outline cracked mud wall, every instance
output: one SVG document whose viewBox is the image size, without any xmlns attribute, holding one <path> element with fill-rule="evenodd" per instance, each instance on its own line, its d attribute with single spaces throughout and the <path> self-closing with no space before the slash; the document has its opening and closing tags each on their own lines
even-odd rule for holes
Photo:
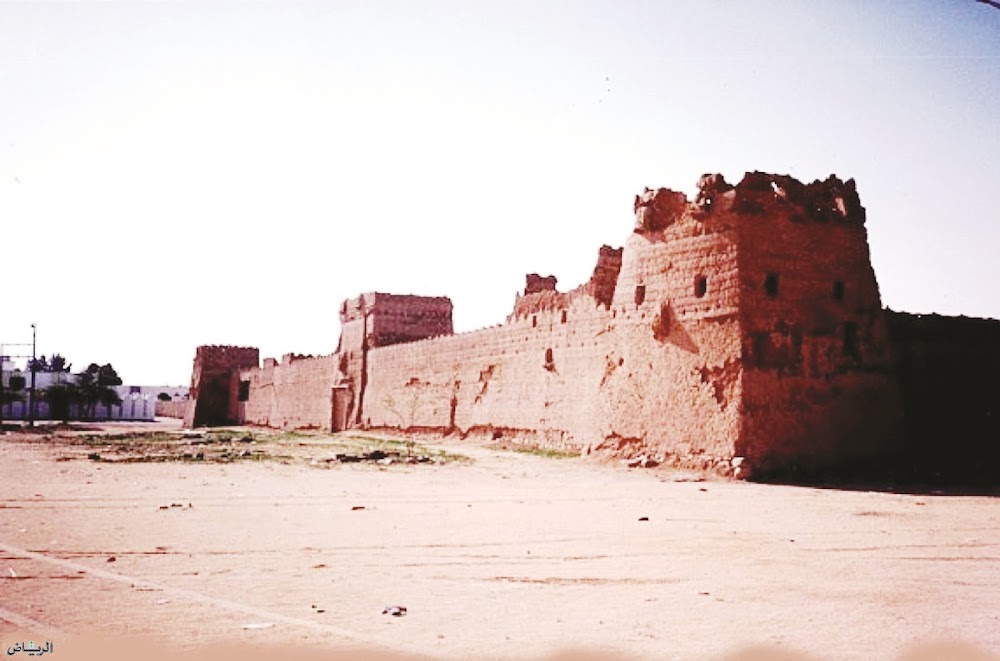
<svg viewBox="0 0 1000 661">
<path fill-rule="evenodd" d="M 965 430 L 979 438 L 996 438 L 991 417 L 997 389 L 973 367 L 977 357 L 987 356 L 987 372 L 1000 365 L 997 338 L 962 322 L 912 322 L 883 312 L 868 249 L 864 211 L 853 182 L 832 178 L 805 184 L 784 175 L 749 173 L 734 187 L 718 175 L 705 175 L 694 203 L 670 189 L 647 190 L 635 199 L 635 225 L 623 248 L 601 247 L 592 280 L 568 292 L 559 292 L 555 277 L 530 274 L 505 324 L 458 335 L 451 334 L 451 304 L 448 298 L 365 294 L 341 304 L 342 333 L 337 353 L 316 358 L 292 356 L 229 376 L 230 415 L 265 426 L 330 428 L 333 414 L 339 416 L 336 428 L 354 426 L 490 436 L 624 457 L 644 454 L 663 461 L 745 475 L 771 471 L 824 468 L 920 449 L 928 456 L 936 441 L 926 435 L 905 446 L 904 408 L 913 428 L 946 430 L 943 402 L 958 411 L 987 420 Z M 193 385 L 201 383 L 202 399 L 218 400 L 220 374 L 196 361 Z M 978 441 L 967 451 L 980 452 L 988 441 Z"/>
<path fill-rule="evenodd" d="M 728 464 L 739 429 L 740 382 L 734 236 L 731 227 L 701 222 L 688 216 L 668 228 L 631 236 L 622 253 L 602 247 L 594 282 L 565 294 L 537 285 L 518 299 L 508 323 L 479 331 L 372 350 L 363 424 L 372 426 L 506 435 L 545 445 L 624 455 L 643 452 L 683 463 L 690 460 L 701 466 Z M 713 273 L 709 294 L 697 294 L 696 279 L 702 273 Z M 616 289 L 606 284 L 610 268 L 620 271 Z M 637 301 L 636 289 L 645 288 L 641 301 Z"/>
<path fill-rule="evenodd" d="M 895 450 L 903 433 L 901 396 L 893 369 L 887 328 L 869 252 L 863 212 L 852 182 L 835 179 L 804 185 L 788 177 L 750 173 L 713 213 L 738 213 L 741 301 L 744 419 L 739 452 L 762 471 L 824 468 L 882 456 Z"/>
<path fill-rule="evenodd" d="M 334 388 L 341 388 L 346 397 L 344 414 L 352 419 L 342 421 L 345 427 L 352 423 L 361 393 L 371 369 L 366 363 L 368 353 L 378 347 L 452 333 L 452 304 L 448 298 L 374 293 L 367 293 L 343 302 L 340 307 L 341 333 L 339 352 L 317 357 L 287 354 L 279 361 L 266 359 L 262 367 L 242 370 L 234 376 L 229 386 L 232 404 L 239 421 L 249 424 L 288 429 L 311 428 L 329 430 L 334 427 Z"/>
<path fill-rule="evenodd" d="M 234 373 L 245 367 L 256 367 L 259 363 L 259 352 L 257 348 L 227 346 L 205 345 L 197 348 L 193 366 L 189 403 L 184 420 L 184 427 L 191 428 L 196 426 L 229 424 L 237 421 L 234 417 L 231 405 L 232 382 Z"/>
<path fill-rule="evenodd" d="M 297 429 L 312 428 L 329 430 L 331 426 L 331 398 L 336 376 L 336 355 L 314 357 L 286 354 L 280 362 L 267 358 L 261 368 L 243 370 L 237 375 L 233 390 L 238 392 L 239 381 L 245 382 L 246 400 L 242 402 L 242 423 L 285 429 Z"/>
</svg>

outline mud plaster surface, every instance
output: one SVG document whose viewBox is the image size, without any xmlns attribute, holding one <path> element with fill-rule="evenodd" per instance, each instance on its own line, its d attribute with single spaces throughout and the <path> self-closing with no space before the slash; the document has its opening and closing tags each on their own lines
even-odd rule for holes
<svg viewBox="0 0 1000 661">
<path fill-rule="evenodd" d="M 473 464 L 413 466 L 341 466 L 328 470 L 269 462 L 221 464 L 104 464 L 84 460 L 58 461 L 65 448 L 22 441 L 10 433 L 0 438 L 0 641 L 8 646 L 12 635 L 31 635 L 60 644 L 74 634 L 154 637 L 181 651 L 229 642 L 328 649 L 361 646 L 440 658 L 527 658 L 573 647 L 647 658 L 712 659 L 753 644 L 768 644 L 829 659 L 889 659 L 917 641 L 960 640 L 1000 653 L 1000 509 L 995 498 L 858 492 L 715 481 L 678 483 L 679 474 L 533 456 L 466 445 L 449 448 L 473 456 Z M 387 604 L 406 605 L 408 615 L 396 619 L 380 613 Z"/>
</svg>

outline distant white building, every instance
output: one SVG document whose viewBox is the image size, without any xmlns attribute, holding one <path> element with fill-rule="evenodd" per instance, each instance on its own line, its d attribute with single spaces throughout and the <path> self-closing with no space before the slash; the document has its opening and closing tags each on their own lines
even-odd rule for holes
<svg viewBox="0 0 1000 661">
<path fill-rule="evenodd" d="M 155 415 L 156 403 L 162 395 L 169 396 L 171 401 L 189 399 L 189 388 L 185 386 L 143 386 L 123 385 L 114 387 L 121 400 L 120 404 L 108 406 L 96 405 L 93 418 L 97 420 L 152 421 Z M 11 386 L 21 386 L 15 389 L 20 397 L 20 401 L 10 401 L 0 407 L 3 420 L 29 420 L 28 403 L 28 391 L 31 385 L 31 377 L 26 364 L 22 370 L 8 356 L 0 356 L 0 381 L 5 392 L 12 390 Z M 49 404 L 44 397 L 44 391 L 52 386 L 75 382 L 78 378 L 76 374 L 64 372 L 35 372 L 35 420 L 50 420 Z M 70 419 L 78 419 L 77 406 L 70 405 Z"/>
</svg>

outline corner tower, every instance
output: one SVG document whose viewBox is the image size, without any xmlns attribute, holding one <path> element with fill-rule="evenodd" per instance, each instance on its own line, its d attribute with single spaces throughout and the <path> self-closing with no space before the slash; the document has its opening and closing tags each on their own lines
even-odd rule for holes
<svg viewBox="0 0 1000 661">
<path fill-rule="evenodd" d="M 851 463 L 887 454 L 901 437 L 903 411 L 898 385 L 894 372 L 886 318 L 871 262 L 864 213 L 853 179 L 844 181 L 832 175 L 826 180 L 804 184 L 789 176 L 752 172 L 733 188 L 718 176 L 703 179 L 698 203 L 704 214 L 733 217 L 737 235 L 743 392 L 741 434 L 736 450 L 761 472 L 794 468 L 815 469 Z"/>
</svg>

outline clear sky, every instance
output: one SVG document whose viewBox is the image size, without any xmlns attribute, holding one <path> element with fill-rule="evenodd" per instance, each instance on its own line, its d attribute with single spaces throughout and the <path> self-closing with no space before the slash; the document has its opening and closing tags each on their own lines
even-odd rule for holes
<svg viewBox="0 0 1000 661">
<path fill-rule="evenodd" d="M 111 361 L 127 383 L 187 383 L 196 345 L 213 343 L 258 346 L 266 357 L 290 352 L 324 354 L 336 349 L 339 301 L 365 291 L 451 296 L 459 332 L 503 321 L 527 272 L 556 275 L 563 290 L 588 279 L 601 244 L 621 245 L 633 229 L 632 198 L 646 186 L 693 191 L 701 173 L 720 172 L 733 182 L 752 169 L 783 173 L 808 181 L 833 174 L 857 180 L 884 305 L 900 310 L 1000 317 L 1000 205 L 1000 10 L 973 0 L 750 0 L 356 2 L 0 3 L 0 270 L 4 274 L 0 342 L 27 342 L 37 321 L 39 354 L 63 353 L 78 368 Z"/>
</svg>

